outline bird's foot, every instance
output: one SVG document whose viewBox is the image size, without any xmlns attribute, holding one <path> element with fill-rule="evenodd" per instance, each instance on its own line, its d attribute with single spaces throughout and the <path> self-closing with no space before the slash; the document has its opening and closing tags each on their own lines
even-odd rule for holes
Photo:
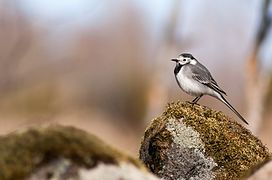
<svg viewBox="0 0 272 180">
<path fill-rule="evenodd" d="M 195 104 L 199 105 L 198 104 L 197 102 L 189 101 L 187 102 L 194 106 Z"/>
</svg>

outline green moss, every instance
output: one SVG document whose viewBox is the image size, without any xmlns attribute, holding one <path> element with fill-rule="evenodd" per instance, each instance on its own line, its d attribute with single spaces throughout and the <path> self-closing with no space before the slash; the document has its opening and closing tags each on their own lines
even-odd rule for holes
<svg viewBox="0 0 272 180">
<path fill-rule="evenodd" d="M 221 112 L 214 111 L 208 108 L 196 104 L 176 102 L 178 103 L 169 103 L 166 110 L 162 116 L 154 120 L 156 122 L 162 122 L 167 120 L 170 118 L 175 118 L 179 119 L 183 117 L 183 122 L 200 133 L 201 140 L 204 142 L 207 155 L 213 158 L 219 167 L 223 167 L 218 174 L 217 179 L 239 179 L 243 178 L 257 170 L 263 163 L 265 163 L 271 159 L 271 155 L 265 146 L 245 128 L 236 122 L 231 120 Z"/>
<path fill-rule="evenodd" d="M 117 164 L 121 161 L 126 161 L 130 162 L 138 167 L 143 167 L 140 162 L 110 147 L 94 136 L 86 133 L 86 132 L 71 127 L 55 126 L 50 126 L 52 127 L 31 129 L 25 132 L 19 133 L 14 133 L 0 138 L 0 179 L 12 180 L 17 179 L 22 179 L 26 177 L 38 167 L 42 164 L 49 162 L 56 158 L 66 158 L 81 166 L 88 168 L 94 167 L 99 162 Z"/>
</svg>

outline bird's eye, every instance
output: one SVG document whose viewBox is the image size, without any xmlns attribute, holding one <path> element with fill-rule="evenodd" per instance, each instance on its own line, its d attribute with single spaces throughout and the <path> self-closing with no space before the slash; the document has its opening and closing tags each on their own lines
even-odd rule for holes
<svg viewBox="0 0 272 180">
<path fill-rule="evenodd" d="M 187 59 L 183 59 L 183 62 L 187 61 L 185 60 Z"/>
</svg>

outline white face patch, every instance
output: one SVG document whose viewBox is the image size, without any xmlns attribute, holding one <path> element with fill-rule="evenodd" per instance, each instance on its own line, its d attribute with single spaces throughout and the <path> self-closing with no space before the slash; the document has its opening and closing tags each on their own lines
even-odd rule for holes
<svg viewBox="0 0 272 180">
<path fill-rule="evenodd" d="M 189 63 L 190 63 L 191 59 L 187 57 L 180 56 L 176 59 L 178 59 L 180 64 L 183 65 Z"/>
<path fill-rule="evenodd" d="M 197 61 L 194 59 L 193 58 L 190 62 L 190 64 L 195 65 L 197 64 Z"/>
</svg>

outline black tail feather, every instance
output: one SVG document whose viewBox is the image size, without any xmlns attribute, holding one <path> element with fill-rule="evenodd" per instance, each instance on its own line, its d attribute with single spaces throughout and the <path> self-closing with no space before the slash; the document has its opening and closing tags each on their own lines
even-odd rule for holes
<svg viewBox="0 0 272 180">
<path fill-rule="evenodd" d="M 237 111 L 235 109 L 223 96 L 223 95 L 220 94 L 220 96 L 219 100 L 220 100 L 230 109 L 245 123 L 248 125 L 248 122 L 241 116 L 243 115 L 239 115 L 241 114 Z"/>
</svg>

